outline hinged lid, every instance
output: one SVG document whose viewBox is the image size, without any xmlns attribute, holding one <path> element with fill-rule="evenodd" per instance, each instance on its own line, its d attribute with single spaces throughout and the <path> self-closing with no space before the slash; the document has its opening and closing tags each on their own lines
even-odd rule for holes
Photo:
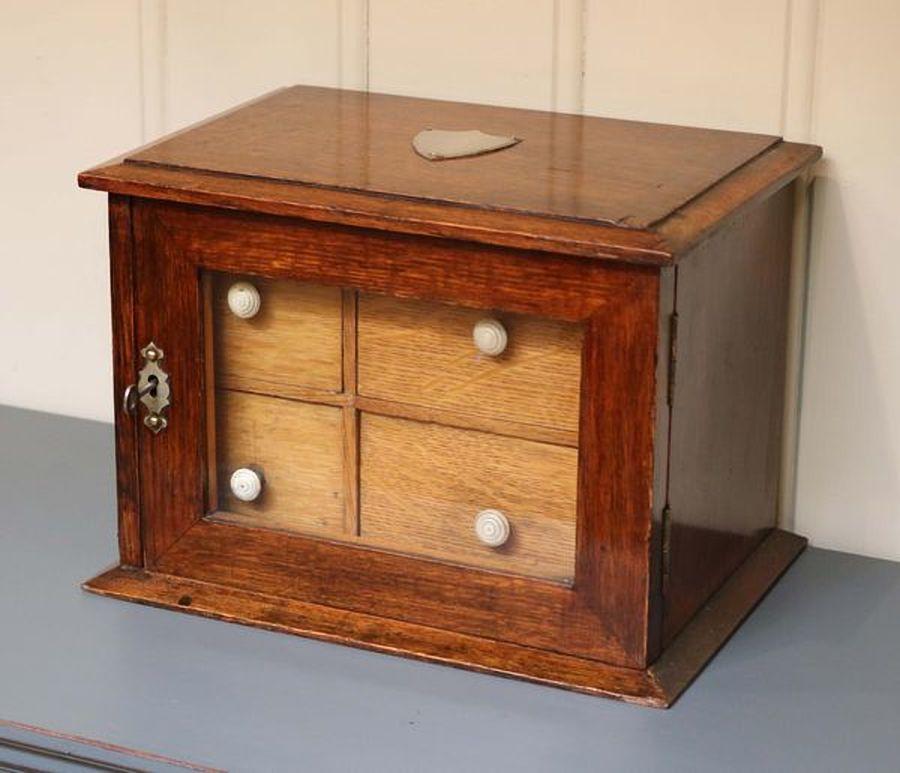
<svg viewBox="0 0 900 773">
<path fill-rule="evenodd" d="M 778 137 L 301 86 L 284 89 L 129 155 L 120 163 L 81 175 L 82 185 L 138 195 L 221 203 L 242 208 L 297 214 L 392 229 L 458 235 L 496 243 L 515 243 L 514 237 L 548 242 L 541 248 L 614 257 L 615 250 L 601 250 L 601 243 L 646 262 L 665 263 L 673 250 L 653 233 L 653 227 L 745 165 L 782 144 Z M 473 130 L 522 138 L 517 145 L 479 156 L 434 162 L 420 157 L 411 146 L 416 133 L 426 129 Z M 798 152 L 751 184 L 755 189 L 794 172 L 816 154 Z M 564 245 L 579 242 L 578 250 Z"/>
</svg>

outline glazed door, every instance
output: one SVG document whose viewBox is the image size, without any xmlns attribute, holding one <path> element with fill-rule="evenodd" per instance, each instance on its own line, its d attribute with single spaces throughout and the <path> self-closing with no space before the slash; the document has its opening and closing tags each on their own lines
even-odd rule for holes
<svg viewBox="0 0 900 773">
<path fill-rule="evenodd" d="M 134 213 L 136 343 L 168 380 L 168 403 L 155 418 L 146 404 L 139 408 L 141 537 L 148 568 L 228 587 L 640 667 L 647 656 L 658 277 L 654 272 L 576 260 L 169 204 L 136 202 Z"/>
</svg>

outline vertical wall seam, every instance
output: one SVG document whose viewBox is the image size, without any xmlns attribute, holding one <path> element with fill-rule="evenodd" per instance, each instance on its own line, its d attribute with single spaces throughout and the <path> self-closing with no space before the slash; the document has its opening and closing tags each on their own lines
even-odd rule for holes
<svg viewBox="0 0 900 773">
<path fill-rule="evenodd" d="M 785 57 L 783 73 L 781 114 L 781 133 L 792 140 L 805 141 L 810 140 L 813 108 L 817 39 L 819 34 L 820 0 L 790 0 L 787 5 L 788 13 L 785 24 Z"/>
<path fill-rule="evenodd" d="M 160 0 L 159 17 L 159 38 L 158 42 L 159 48 L 158 70 L 159 84 L 159 124 L 161 132 L 166 129 L 168 122 L 168 19 L 167 0 Z"/>
<path fill-rule="evenodd" d="M 789 529 L 793 527 L 796 517 L 796 498 L 801 416 L 810 253 L 811 201 L 810 175 L 805 174 L 796 182 L 785 361 L 786 366 L 782 435 L 782 456 L 779 480 L 778 517 L 781 526 Z M 788 4 L 784 74 L 782 93 L 781 133 L 793 139 L 809 141 L 812 131 L 814 89 L 821 12 L 819 0 L 791 0 Z"/>
<path fill-rule="evenodd" d="M 344 5 L 343 0 L 339 0 L 336 4 L 336 59 L 337 85 L 343 88 L 345 83 L 344 60 L 344 35 L 343 31 L 344 17 Z"/>
<path fill-rule="evenodd" d="M 791 91 L 790 85 L 791 67 L 791 57 L 793 24 L 794 0 L 786 0 L 785 9 L 784 32 L 782 50 L 782 74 L 779 134 L 783 137 L 786 131 L 788 113 L 788 103 Z"/>
<path fill-rule="evenodd" d="M 787 493 L 784 502 L 791 527 L 795 525 L 797 514 L 797 484 L 799 471 L 801 430 L 803 409 L 803 390 L 805 378 L 806 346 L 809 323 L 809 301 L 813 238 L 813 220 L 815 216 L 815 175 L 811 173 L 798 182 L 805 189 L 799 192 L 802 221 L 794 226 L 799 244 L 794 246 L 798 253 L 794 258 L 798 265 L 796 269 L 797 282 L 795 314 L 788 321 L 793 324 L 793 350 L 794 368 L 788 373 L 795 379 L 792 385 L 793 410 L 791 414 L 790 457 L 784 467 L 790 471 L 790 477 L 782 488 Z M 813 27 L 808 67 L 809 71 L 808 96 L 806 108 L 804 140 L 810 141 L 815 137 L 816 121 L 815 106 L 820 77 L 819 66 L 824 26 L 823 17 L 826 9 L 820 0 L 815 0 L 811 9 Z"/>
<path fill-rule="evenodd" d="M 588 10 L 588 4 L 587 0 L 580 0 L 579 49 L 578 104 L 578 113 L 584 113 L 585 105 L 585 90 L 587 59 Z"/>
<path fill-rule="evenodd" d="M 137 40 L 139 108 L 140 140 L 142 145 L 147 143 L 147 103 L 145 48 L 144 38 L 145 32 L 145 24 L 143 10 L 144 0 L 136 0 L 135 7 L 137 18 Z"/>
<path fill-rule="evenodd" d="M 560 8 L 559 7 L 561 0 L 554 0 L 552 7 L 551 36 L 551 52 L 550 109 L 559 111 L 559 75 L 560 63 L 559 38 L 560 34 L 559 23 Z"/>
<path fill-rule="evenodd" d="M 549 101 L 549 109 L 559 112 L 578 113 L 583 112 L 584 26 L 585 0 L 554 0 L 552 6 L 550 60 L 551 71 Z"/>
<path fill-rule="evenodd" d="M 142 142 L 146 143 L 163 133 L 166 123 L 165 75 L 166 39 L 166 13 L 165 0 L 139 0 L 138 8 L 139 18 L 139 34 L 141 121 Z"/>
<path fill-rule="evenodd" d="M 811 71 L 811 77 L 809 101 L 808 140 L 816 136 L 817 123 L 815 106 L 817 96 L 821 88 L 821 78 L 820 65 L 825 25 L 824 19 L 827 7 L 820 0 L 816 0 L 815 13 L 815 29 L 810 67 Z"/>
<path fill-rule="evenodd" d="M 338 58 L 337 83 L 341 88 L 359 90 L 368 90 L 369 86 L 369 36 L 368 32 L 369 18 L 369 5 L 367 0 L 339 0 L 337 16 L 337 54 Z"/>
<path fill-rule="evenodd" d="M 370 71 L 371 63 L 370 59 L 371 51 L 371 34 L 370 11 L 370 0 L 365 0 L 364 29 L 365 53 L 365 70 L 364 75 L 365 91 L 370 91 Z"/>
</svg>

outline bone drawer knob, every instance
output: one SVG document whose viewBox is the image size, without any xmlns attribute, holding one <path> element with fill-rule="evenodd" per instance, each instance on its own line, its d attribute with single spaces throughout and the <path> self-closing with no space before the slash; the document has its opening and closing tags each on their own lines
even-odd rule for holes
<svg viewBox="0 0 900 773">
<path fill-rule="evenodd" d="M 508 341 L 507 331 L 501 322 L 492 318 L 478 320 L 473 329 L 473 340 L 478 350 L 489 356 L 498 356 L 505 351 Z"/>
<path fill-rule="evenodd" d="M 247 502 L 252 502 L 258 498 L 262 490 L 262 478 L 257 472 L 249 468 L 239 468 L 232 473 L 230 480 L 230 488 L 232 493 L 237 499 Z"/>
<path fill-rule="evenodd" d="M 231 285 L 227 294 L 227 300 L 229 308 L 233 314 L 242 319 L 248 319 L 253 317 L 259 312 L 261 305 L 261 298 L 258 289 L 252 284 L 248 282 L 242 281 Z"/>
<path fill-rule="evenodd" d="M 477 514 L 474 525 L 476 535 L 483 544 L 493 548 L 500 547 L 508 540 L 510 533 L 509 521 L 501 511 L 493 509 L 484 509 Z"/>
</svg>

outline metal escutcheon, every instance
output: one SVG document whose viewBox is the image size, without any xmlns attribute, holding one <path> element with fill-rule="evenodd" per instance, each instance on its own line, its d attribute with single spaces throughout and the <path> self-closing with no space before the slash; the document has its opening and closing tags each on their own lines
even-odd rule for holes
<svg viewBox="0 0 900 773">
<path fill-rule="evenodd" d="M 167 427 L 168 422 L 163 412 L 171 403 L 171 392 L 168 374 L 162 369 L 160 362 L 165 356 L 163 350 L 152 341 L 140 350 L 145 362 L 139 372 L 137 383 L 128 386 L 123 395 L 123 409 L 126 413 L 135 414 L 139 403 L 143 405 L 146 411 L 143 422 L 150 431 L 157 434 Z"/>
</svg>

